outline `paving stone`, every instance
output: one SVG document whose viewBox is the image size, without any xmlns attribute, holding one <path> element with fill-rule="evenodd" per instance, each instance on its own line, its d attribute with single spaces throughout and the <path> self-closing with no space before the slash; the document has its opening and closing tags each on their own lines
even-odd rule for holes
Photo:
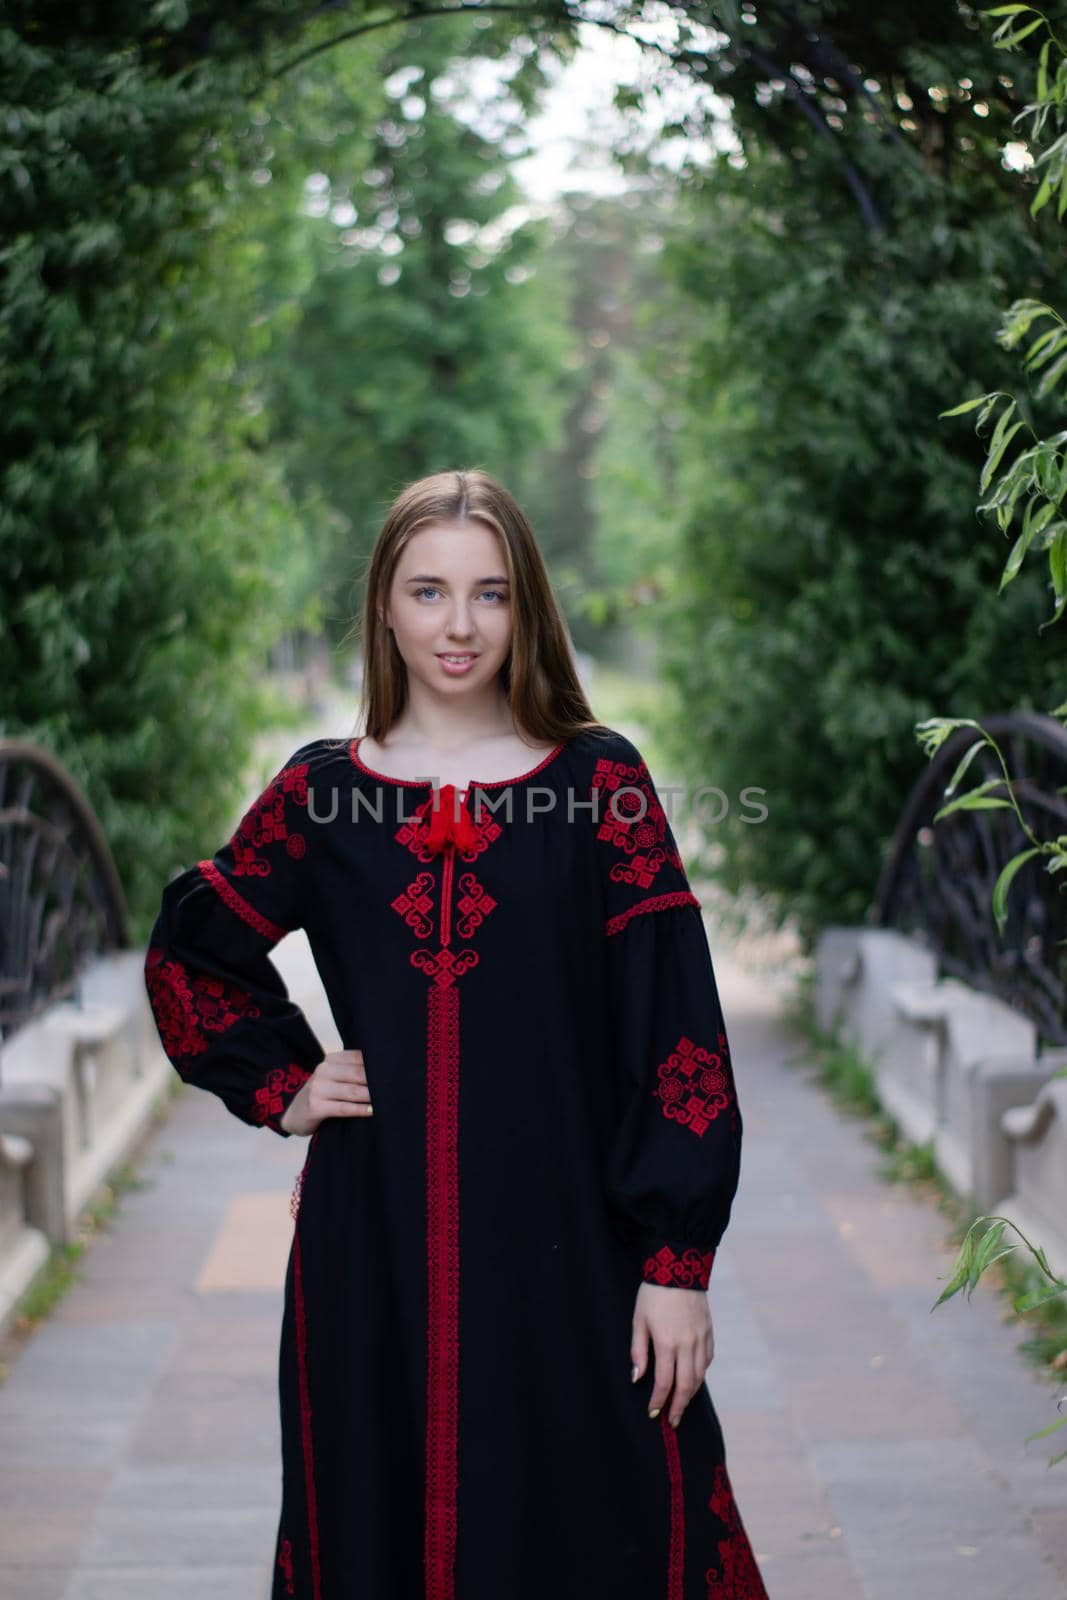
<svg viewBox="0 0 1067 1600">
<path fill-rule="evenodd" d="M 1030 1600 L 1063 1600 L 1063 1584 L 1033 1536 L 1028 1520 L 1006 1491 L 1004 1482 L 972 1440 L 898 1440 L 815 1446 L 813 1458 L 839 1514 L 843 1530 L 862 1572 L 871 1600 L 896 1600 L 908 1589 L 943 1600 L 1004 1600 L 1015 1595 Z"/>
<path fill-rule="evenodd" d="M 69 1578 L 69 1568 L 52 1565 L 36 1564 L 28 1566 L 0 1561 L 0 1594 L 7 1600 L 62 1600 Z"/>
<path fill-rule="evenodd" d="M 196 1569 L 195 1589 L 191 1589 L 189 1572 L 182 1567 L 152 1565 L 134 1567 L 112 1566 L 95 1568 L 87 1567 L 75 1574 L 62 1592 L 61 1600 L 190 1600 L 190 1595 L 195 1593 L 195 1600 L 267 1600 L 270 1573 L 261 1566 L 227 1566 Z"/>
</svg>

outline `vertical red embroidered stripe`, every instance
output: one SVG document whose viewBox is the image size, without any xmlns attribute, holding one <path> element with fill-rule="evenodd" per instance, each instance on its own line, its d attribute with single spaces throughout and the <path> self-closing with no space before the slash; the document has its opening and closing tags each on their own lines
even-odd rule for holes
<svg viewBox="0 0 1067 1600">
<path fill-rule="evenodd" d="M 660 1419 L 666 1457 L 670 1493 L 669 1540 L 666 1600 L 683 1600 L 685 1531 L 682 1468 L 676 1431 L 670 1424 L 665 1410 Z"/>
<path fill-rule="evenodd" d="M 307 1342 L 299 1225 L 293 1239 L 294 1291 L 299 1390 L 306 1497 L 307 1526 L 313 1593 L 313 1600 L 321 1600 L 319 1537 L 312 1442 L 311 1412 L 307 1368 Z"/>
<path fill-rule="evenodd" d="M 444 972 L 430 986 L 428 1000 L 427 1099 L 426 1117 L 428 1293 L 425 1571 L 427 1600 L 453 1600 L 456 1532 L 459 1247 L 458 1126 L 459 1053 L 458 1048 L 458 993 L 452 973 Z"/>
<path fill-rule="evenodd" d="M 445 853 L 442 871 L 441 917 L 440 940 L 443 947 L 448 946 L 450 942 L 450 934 L 452 885 L 454 870 L 454 850 L 448 849 Z"/>
</svg>

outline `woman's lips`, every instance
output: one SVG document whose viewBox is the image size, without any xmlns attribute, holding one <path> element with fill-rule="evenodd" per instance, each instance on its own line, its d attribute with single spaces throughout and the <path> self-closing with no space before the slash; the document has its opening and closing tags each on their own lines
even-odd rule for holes
<svg viewBox="0 0 1067 1600">
<path fill-rule="evenodd" d="M 477 653 L 470 654 L 465 660 L 457 661 L 450 661 L 443 653 L 438 653 L 437 657 L 446 673 L 455 676 L 462 675 L 470 670 L 477 658 Z"/>
</svg>

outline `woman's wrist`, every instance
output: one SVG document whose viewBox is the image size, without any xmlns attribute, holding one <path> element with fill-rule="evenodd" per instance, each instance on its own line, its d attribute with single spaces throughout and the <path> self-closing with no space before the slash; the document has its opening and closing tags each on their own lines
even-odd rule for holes
<svg viewBox="0 0 1067 1600">
<path fill-rule="evenodd" d="M 306 1122 L 306 1109 L 310 1079 L 301 1086 L 291 1100 L 279 1120 L 281 1127 L 289 1134 L 306 1134 L 311 1131 Z"/>
</svg>

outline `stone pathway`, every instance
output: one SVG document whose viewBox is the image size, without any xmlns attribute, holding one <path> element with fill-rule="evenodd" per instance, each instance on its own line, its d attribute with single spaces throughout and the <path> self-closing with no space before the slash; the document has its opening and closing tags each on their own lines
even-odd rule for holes
<svg viewBox="0 0 1067 1600">
<path fill-rule="evenodd" d="M 876 1176 L 881 1155 L 803 1070 L 783 1064 L 796 1050 L 775 1018 L 774 986 L 764 972 L 743 971 L 719 954 L 716 960 L 739 1078 L 746 1132 L 741 1188 L 716 1267 L 712 1298 L 718 1349 L 707 1378 L 725 1430 L 731 1473 L 772 1600 L 1065 1600 L 1067 1593 L 1067 1474 L 1046 1462 L 1063 1444 L 1052 1439 L 1023 1444 L 1024 1437 L 1055 1419 L 1055 1390 L 1034 1374 L 1014 1348 L 1025 1334 L 1003 1321 L 1003 1303 L 982 1283 L 969 1303 L 960 1296 L 930 1313 L 955 1254 L 942 1214 Z"/>
<path fill-rule="evenodd" d="M 1021 1442 L 1054 1417 L 1054 1392 L 1027 1369 L 990 1289 L 929 1312 L 953 1254 L 941 1215 L 876 1177 L 879 1154 L 812 1081 L 784 1061 L 795 1049 L 777 1016 L 784 992 L 780 959 L 736 960 L 708 917 L 747 1127 L 742 1183 L 710 1292 L 718 1348 L 707 1378 L 725 1430 L 731 1478 L 772 1600 L 1067 1600 L 1067 1465 L 1046 1469 L 1055 1441 Z M 125 1195 L 114 1223 L 86 1252 L 79 1281 L 19 1354 L 0 1393 L 0 1595 L 16 1600 L 266 1600 L 280 1491 L 276 1369 L 291 1187 L 307 1145 L 244 1126 L 209 1095 L 188 1088 L 145 1152 L 142 1187 Z M 327 1048 L 338 1045 L 305 939 L 292 934 L 275 953 L 288 983 Z"/>
</svg>

